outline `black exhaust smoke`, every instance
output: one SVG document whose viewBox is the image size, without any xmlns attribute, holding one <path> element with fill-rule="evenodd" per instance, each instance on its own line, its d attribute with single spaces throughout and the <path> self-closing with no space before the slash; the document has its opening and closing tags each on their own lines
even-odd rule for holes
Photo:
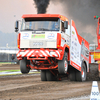
<svg viewBox="0 0 100 100">
<path fill-rule="evenodd" d="M 34 0 L 34 1 L 36 5 L 38 15 L 39 14 L 47 13 L 46 12 L 46 10 L 49 4 L 49 1 L 51 0 Z"/>
</svg>

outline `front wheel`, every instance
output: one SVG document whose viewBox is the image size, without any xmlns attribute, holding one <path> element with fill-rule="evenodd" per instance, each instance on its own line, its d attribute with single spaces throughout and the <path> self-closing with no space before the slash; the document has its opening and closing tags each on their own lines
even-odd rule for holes
<svg viewBox="0 0 100 100">
<path fill-rule="evenodd" d="M 65 52 L 64 55 L 63 59 L 58 61 L 58 72 L 61 74 L 66 74 L 68 69 L 68 65 L 67 56 L 67 52 Z"/>
<path fill-rule="evenodd" d="M 24 59 L 20 61 L 20 69 L 23 74 L 25 74 L 29 73 L 30 70 L 31 69 L 27 67 L 27 64 L 29 64 L 29 61 Z"/>
</svg>

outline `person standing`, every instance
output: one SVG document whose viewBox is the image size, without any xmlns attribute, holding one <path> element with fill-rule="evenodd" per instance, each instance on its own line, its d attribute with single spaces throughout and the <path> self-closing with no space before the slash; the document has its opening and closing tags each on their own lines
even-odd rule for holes
<svg viewBox="0 0 100 100">
<path fill-rule="evenodd" d="M 11 61 L 12 59 L 11 64 L 14 64 L 15 57 L 12 53 L 11 59 Z"/>
</svg>

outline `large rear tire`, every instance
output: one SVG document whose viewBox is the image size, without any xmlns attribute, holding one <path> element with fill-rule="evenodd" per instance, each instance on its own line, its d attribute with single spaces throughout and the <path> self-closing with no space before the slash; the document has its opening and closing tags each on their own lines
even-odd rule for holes
<svg viewBox="0 0 100 100">
<path fill-rule="evenodd" d="M 48 70 L 47 69 L 46 74 L 47 81 L 55 81 L 56 79 L 54 75 Z"/>
<path fill-rule="evenodd" d="M 82 63 L 81 72 L 77 70 L 76 71 L 76 81 L 86 81 L 86 68 L 85 63 Z"/>
<path fill-rule="evenodd" d="M 70 76 L 69 74 L 70 81 L 76 81 L 76 69 L 72 68 L 71 70 L 70 68 Z"/>
<path fill-rule="evenodd" d="M 65 52 L 64 55 L 63 59 L 58 61 L 58 72 L 61 74 L 66 74 L 68 69 L 68 65 L 67 56 L 67 52 Z"/>
<path fill-rule="evenodd" d="M 23 74 L 25 74 L 29 73 L 30 70 L 31 69 L 27 67 L 27 64 L 29 64 L 29 61 L 24 59 L 20 61 L 20 69 Z"/>
<path fill-rule="evenodd" d="M 47 81 L 46 74 L 46 70 L 41 70 L 41 81 Z"/>
</svg>

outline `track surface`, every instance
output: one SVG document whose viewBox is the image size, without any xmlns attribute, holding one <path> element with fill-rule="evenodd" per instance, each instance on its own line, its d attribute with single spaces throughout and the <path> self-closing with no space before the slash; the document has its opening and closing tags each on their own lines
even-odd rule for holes
<svg viewBox="0 0 100 100">
<path fill-rule="evenodd" d="M 20 69 L 20 66 L 16 64 L 4 64 L 0 65 L 0 71 L 9 70 L 16 70 Z"/>
<path fill-rule="evenodd" d="M 22 75 L 6 76 L 0 76 L 0 100 L 50 100 L 48 99 L 53 100 L 57 100 L 70 98 L 79 96 L 90 95 L 91 91 L 92 83 L 92 81 L 80 82 L 72 82 L 68 80 L 57 81 L 47 82 L 49 81 L 45 82 L 42 82 L 40 78 L 40 74 L 31 74 L 29 75 Z M 98 85 L 100 88 L 100 83 L 98 80 Z M 13 67 L 15 66 L 19 68 L 19 66 L 13 65 Z M 10 64 L 9 67 L 10 69 Z M 2 65 L 0 68 L 1 69 Z M 11 66 L 12 68 L 12 65 Z"/>
</svg>

